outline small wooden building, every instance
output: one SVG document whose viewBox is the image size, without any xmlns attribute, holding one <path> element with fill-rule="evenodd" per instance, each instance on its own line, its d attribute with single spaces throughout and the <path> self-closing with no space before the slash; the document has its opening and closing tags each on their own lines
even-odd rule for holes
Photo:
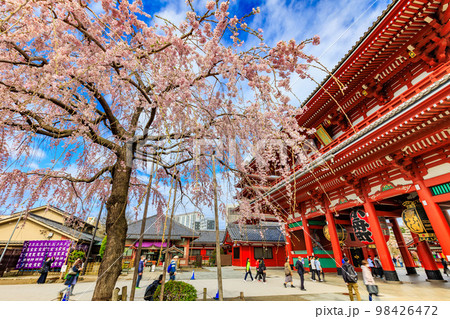
<svg viewBox="0 0 450 319">
<path fill-rule="evenodd" d="M 175 246 L 178 248 L 183 250 L 184 255 L 179 262 L 181 266 L 187 266 L 189 259 L 189 252 L 191 243 L 197 238 L 199 238 L 199 233 L 173 220 L 170 243 L 171 244 L 167 245 L 170 221 L 170 217 L 154 215 L 146 219 L 141 255 L 146 256 L 147 260 L 157 262 L 159 257 L 162 257 L 159 261 L 164 260 L 164 248 Z M 142 220 L 140 220 L 129 224 L 128 229 L 126 243 L 126 247 L 124 255 L 124 263 L 128 263 L 133 266 L 133 262 L 136 255 L 142 222 Z M 162 242 L 164 232 L 164 244 Z"/>
<path fill-rule="evenodd" d="M 197 256 L 202 256 L 202 262 L 205 263 L 209 262 L 210 257 L 216 248 L 216 234 L 215 230 L 204 230 L 202 231 L 197 231 L 199 235 L 199 238 L 195 239 L 192 243 L 190 250 L 190 261 L 193 262 L 196 260 Z M 225 230 L 221 230 L 219 233 L 219 240 L 222 244 L 225 236 Z"/>
<path fill-rule="evenodd" d="M 257 225 L 247 225 L 229 224 L 226 229 L 223 246 L 224 252 L 232 254 L 232 265 L 235 266 L 245 267 L 247 258 L 249 258 L 253 267 L 257 259 L 264 258 L 266 267 L 281 267 L 284 265 L 286 256 L 285 247 L 285 238 L 279 226 Z"/>
</svg>

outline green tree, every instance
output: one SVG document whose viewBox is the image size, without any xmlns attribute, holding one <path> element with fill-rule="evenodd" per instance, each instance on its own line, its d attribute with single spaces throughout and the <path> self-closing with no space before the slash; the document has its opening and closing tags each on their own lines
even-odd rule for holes
<svg viewBox="0 0 450 319">
<path fill-rule="evenodd" d="M 72 263 L 77 259 L 79 258 L 83 259 L 85 256 L 85 252 L 80 250 L 74 250 L 69 254 L 68 261 Z"/>
<path fill-rule="evenodd" d="M 209 261 L 209 265 L 212 266 L 216 266 L 216 250 L 215 248 L 211 255 Z M 224 252 L 222 248 L 220 250 L 221 255 L 222 254 L 224 254 Z"/>
<path fill-rule="evenodd" d="M 102 241 L 101 246 L 99 252 L 99 256 L 100 254 L 101 259 L 103 259 L 103 256 L 105 251 L 107 239 L 107 236 L 105 236 Z"/>
</svg>

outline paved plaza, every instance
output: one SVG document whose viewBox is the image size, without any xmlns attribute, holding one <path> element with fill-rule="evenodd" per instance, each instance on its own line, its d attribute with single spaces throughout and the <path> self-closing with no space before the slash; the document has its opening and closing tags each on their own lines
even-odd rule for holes
<svg viewBox="0 0 450 319">
<path fill-rule="evenodd" d="M 248 278 L 246 283 L 243 279 L 244 273 L 243 269 L 232 267 L 223 267 L 223 276 L 224 298 L 228 300 L 236 300 L 243 291 L 245 300 L 279 300 L 318 301 L 322 300 L 339 301 L 349 301 L 347 289 L 341 277 L 334 274 L 326 274 L 325 282 L 312 282 L 308 273 L 305 277 L 305 285 L 306 291 L 300 291 L 298 274 L 294 274 L 294 282 L 295 288 L 284 288 L 283 284 L 284 280 L 283 269 L 267 269 L 267 283 L 252 281 Z M 374 300 L 391 301 L 439 301 L 450 300 L 450 282 L 427 282 L 425 273 L 422 268 L 418 269 L 419 276 L 406 276 L 404 269 L 398 268 L 397 271 L 402 283 L 391 283 L 376 279 L 381 295 Z M 49 283 L 44 285 L 30 284 L 0 285 L 0 300 L 5 301 L 21 300 L 28 301 L 34 300 L 39 301 L 45 301 L 56 300 L 59 291 L 66 287 L 61 283 Z M 190 280 L 193 271 L 185 271 L 178 274 L 177 279 L 191 283 L 197 290 L 199 299 L 203 296 L 203 288 L 207 288 L 207 299 L 210 300 L 216 295 L 217 289 L 216 269 L 210 267 L 195 271 L 195 280 Z M 87 301 L 91 300 L 95 285 L 95 278 L 87 276 L 85 280 L 93 280 L 89 282 L 82 281 L 77 284 L 74 291 L 75 295 L 70 298 L 74 301 Z M 135 301 L 142 301 L 146 287 L 161 273 L 157 271 L 153 273 L 146 269 L 141 284 L 142 289 L 136 289 Z M 121 276 L 117 282 L 116 287 L 128 286 L 128 294 L 131 287 L 132 274 Z M 368 299 L 368 295 L 360 274 L 359 287 L 363 301 Z"/>
</svg>

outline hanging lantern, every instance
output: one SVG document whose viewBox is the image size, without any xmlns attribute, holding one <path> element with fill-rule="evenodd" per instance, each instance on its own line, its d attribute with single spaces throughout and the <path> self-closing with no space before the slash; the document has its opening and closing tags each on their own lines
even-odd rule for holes
<svg viewBox="0 0 450 319">
<path fill-rule="evenodd" d="M 436 236 L 426 213 L 422 205 L 419 201 L 407 201 L 402 204 L 407 208 L 402 212 L 402 219 L 410 231 L 417 234 L 420 240 L 424 240 L 431 241 L 437 240 Z"/>
<path fill-rule="evenodd" d="M 346 228 L 339 224 L 336 224 L 336 229 L 338 237 L 339 242 L 342 243 L 346 240 L 347 236 L 347 233 Z M 323 228 L 323 233 L 325 238 L 329 241 L 331 241 L 328 225 L 325 225 Z"/>
<path fill-rule="evenodd" d="M 368 215 L 363 210 L 357 209 L 359 210 L 353 210 L 350 215 L 351 219 L 351 223 L 354 230 L 356 236 L 363 244 L 368 245 L 374 244 L 374 240 L 372 230 L 368 220 Z M 390 235 L 386 220 L 384 217 L 378 217 L 383 234 L 386 242 L 389 240 Z"/>
</svg>

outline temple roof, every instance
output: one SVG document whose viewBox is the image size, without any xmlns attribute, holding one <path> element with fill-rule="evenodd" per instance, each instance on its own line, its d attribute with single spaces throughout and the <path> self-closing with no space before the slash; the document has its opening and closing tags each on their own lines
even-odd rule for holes
<svg viewBox="0 0 450 319">
<path fill-rule="evenodd" d="M 196 244 L 215 244 L 216 238 L 216 234 L 214 230 L 209 230 L 205 231 L 196 231 L 199 233 L 200 237 L 194 240 L 193 242 L 194 246 Z M 222 243 L 224 239 L 225 235 L 225 230 L 220 230 L 219 233 L 219 241 Z"/>
<path fill-rule="evenodd" d="M 243 242 L 259 242 L 266 243 L 285 243 L 285 237 L 281 231 L 279 226 L 253 225 L 247 225 L 229 224 L 226 230 L 230 236 L 232 241 Z"/>
<path fill-rule="evenodd" d="M 157 216 L 159 215 L 149 216 L 146 220 L 145 229 L 143 238 L 146 240 L 161 240 L 164 228 L 165 215 Z M 198 238 L 199 236 L 198 232 L 179 223 L 174 219 L 172 222 L 171 240 L 179 240 L 183 238 Z M 128 224 L 127 239 L 138 239 L 140 232 L 141 228 L 142 220 L 141 220 Z M 167 217 L 166 225 L 164 235 L 166 239 L 169 232 L 170 218 L 171 217 Z"/>
</svg>

